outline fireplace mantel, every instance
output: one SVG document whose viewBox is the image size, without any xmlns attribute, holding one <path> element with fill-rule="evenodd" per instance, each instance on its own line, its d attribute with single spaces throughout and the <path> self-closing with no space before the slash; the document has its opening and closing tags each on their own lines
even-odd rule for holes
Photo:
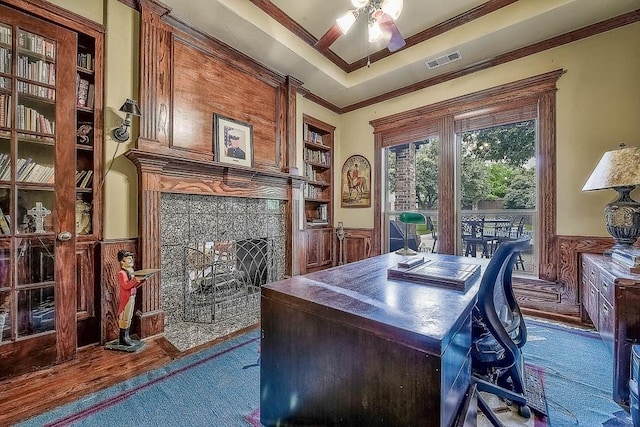
<svg viewBox="0 0 640 427">
<path fill-rule="evenodd" d="M 157 175 L 156 179 L 159 183 L 159 192 L 172 192 L 258 198 L 267 198 L 289 200 L 289 187 L 299 187 L 303 181 L 303 177 L 297 175 L 297 169 L 292 170 L 292 173 L 287 173 L 257 169 L 218 162 L 176 157 L 167 154 L 135 149 L 131 149 L 124 155 L 137 166 L 139 174 L 150 174 Z M 144 181 L 139 188 L 144 191 Z"/>
<path fill-rule="evenodd" d="M 297 252 L 290 249 L 298 234 L 291 231 L 299 229 L 299 215 L 293 213 L 299 210 L 299 194 L 304 178 L 298 175 L 296 168 L 287 173 L 243 167 L 212 161 L 191 159 L 138 149 L 131 149 L 125 155 L 137 168 L 139 184 L 139 257 L 142 268 L 161 268 L 160 217 L 160 197 L 162 193 L 175 193 L 273 199 L 284 200 L 287 205 L 287 243 L 286 266 L 287 274 L 296 273 L 291 266 L 298 266 Z M 158 334 L 164 330 L 164 314 L 161 308 L 160 278 L 156 274 L 141 290 L 142 307 L 138 314 L 140 318 L 140 334 L 142 338 Z"/>
</svg>

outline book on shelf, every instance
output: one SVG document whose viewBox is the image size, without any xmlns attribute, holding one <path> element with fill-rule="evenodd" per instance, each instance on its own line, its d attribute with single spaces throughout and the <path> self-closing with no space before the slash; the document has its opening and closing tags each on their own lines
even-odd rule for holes
<svg viewBox="0 0 640 427">
<path fill-rule="evenodd" d="M 7 235 L 11 233 L 9 225 L 9 223 L 2 210 L 0 208 L 0 231 L 1 231 L 3 235 Z"/>
<path fill-rule="evenodd" d="M 388 278 L 404 280 L 429 285 L 439 286 L 457 290 L 466 291 L 474 282 L 480 274 L 481 268 L 478 264 L 471 264 L 453 261 L 435 260 L 426 260 L 414 261 L 415 257 L 399 261 L 398 266 L 388 269 L 387 274 Z"/>
</svg>

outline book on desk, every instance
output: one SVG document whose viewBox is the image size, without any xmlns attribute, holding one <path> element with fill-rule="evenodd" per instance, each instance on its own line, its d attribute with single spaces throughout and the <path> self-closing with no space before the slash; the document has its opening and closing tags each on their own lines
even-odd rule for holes
<svg viewBox="0 0 640 427">
<path fill-rule="evenodd" d="M 426 260 L 423 258 L 411 258 L 400 262 L 399 261 L 398 265 L 387 270 L 387 277 L 393 279 L 397 279 L 449 288 L 464 291 L 466 291 L 480 274 L 481 268 L 479 265 L 451 261 L 437 260 Z"/>
<path fill-rule="evenodd" d="M 635 274 L 640 274 L 640 249 L 631 247 L 622 249 L 618 248 L 614 248 L 611 253 L 611 258 L 614 263 L 624 271 Z"/>
</svg>

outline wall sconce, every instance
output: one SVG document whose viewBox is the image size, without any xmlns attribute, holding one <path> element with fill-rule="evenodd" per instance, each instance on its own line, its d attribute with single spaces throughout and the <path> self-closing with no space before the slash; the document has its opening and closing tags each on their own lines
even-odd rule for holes
<svg viewBox="0 0 640 427">
<path fill-rule="evenodd" d="M 126 99 L 125 103 L 120 107 L 119 111 L 126 113 L 125 118 L 119 126 L 112 130 L 111 135 L 113 140 L 122 143 L 127 141 L 130 137 L 128 129 L 131 125 L 132 116 L 142 116 L 136 100 Z"/>
<path fill-rule="evenodd" d="M 618 198 L 606 205 L 604 212 L 606 228 L 615 240 L 615 245 L 611 250 L 628 250 L 640 235 L 640 203 L 632 199 L 630 194 L 640 182 L 640 147 L 627 147 L 621 143 L 619 149 L 605 152 L 581 191 L 608 189 L 615 189 L 618 193 Z M 607 254 L 612 252 L 607 250 Z"/>
</svg>

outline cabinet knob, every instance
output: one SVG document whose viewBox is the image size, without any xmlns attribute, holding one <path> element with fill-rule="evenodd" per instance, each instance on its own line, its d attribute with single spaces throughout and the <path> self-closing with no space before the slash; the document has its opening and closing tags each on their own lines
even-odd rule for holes
<svg viewBox="0 0 640 427">
<path fill-rule="evenodd" d="M 58 240 L 63 241 L 67 241 L 71 239 L 72 235 L 72 233 L 68 231 L 63 231 L 58 234 Z"/>
</svg>

